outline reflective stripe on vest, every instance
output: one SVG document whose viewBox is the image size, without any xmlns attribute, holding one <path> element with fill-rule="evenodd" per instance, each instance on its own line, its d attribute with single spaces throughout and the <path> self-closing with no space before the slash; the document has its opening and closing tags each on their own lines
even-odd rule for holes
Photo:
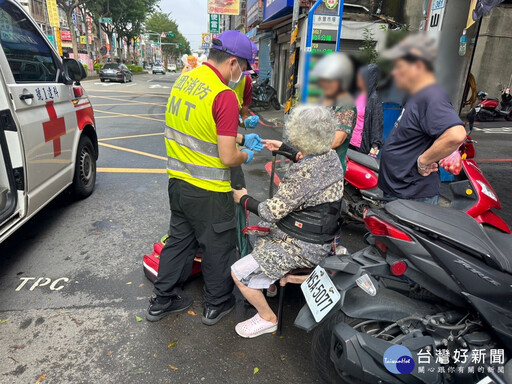
<svg viewBox="0 0 512 384">
<path fill-rule="evenodd" d="M 174 141 L 180 145 L 188 148 L 194 151 L 202 153 L 209 156 L 215 157 L 219 157 L 218 148 L 216 144 L 203 141 L 169 127 L 166 127 L 166 131 L 165 134 L 167 139 Z"/>
<path fill-rule="evenodd" d="M 169 97 L 166 110 L 166 128 L 165 137 L 168 160 L 168 165 L 167 169 L 169 177 L 183 180 L 202 189 L 220 192 L 227 192 L 231 191 L 229 168 L 220 161 L 217 143 L 217 128 L 212 112 L 213 103 L 217 95 L 222 92 L 233 92 L 217 75 L 208 65 L 203 65 L 181 75 L 174 84 Z"/>
<path fill-rule="evenodd" d="M 195 178 L 207 180 L 230 181 L 231 176 L 230 169 L 221 169 L 196 165 L 183 162 L 173 158 L 168 158 L 167 169 L 173 171 L 181 172 L 191 176 Z"/>
</svg>

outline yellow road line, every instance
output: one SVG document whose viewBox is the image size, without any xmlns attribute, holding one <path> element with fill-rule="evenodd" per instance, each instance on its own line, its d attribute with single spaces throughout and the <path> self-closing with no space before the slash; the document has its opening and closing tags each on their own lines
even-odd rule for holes
<svg viewBox="0 0 512 384">
<path fill-rule="evenodd" d="M 97 168 L 97 171 L 103 173 L 137 173 L 158 174 L 163 174 L 167 173 L 167 169 L 156 169 L 134 168 Z"/>
<path fill-rule="evenodd" d="M 129 114 L 116 112 L 106 111 L 95 109 L 94 110 L 95 114 L 96 112 L 114 115 L 117 116 L 128 117 L 132 117 L 137 118 L 150 120 L 157 121 L 163 123 L 163 121 L 162 119 L 158 119 L 147 116 L 140 115 L 134 114 Z"/>
<path fill-rule="evenodd" d="M 125 139 L 136 138 L 143 137 L 156 136 L 160 136 L 164 134 L 165 133 L 150 133 L 146 134 L 142 134 L 125 136 L 115 137 L 98 139 L 99 142 L 114 140 Z"/>
<path fill-rule="evenodd" d="M 107 144 L 103 142 L 101 142 L 97 143 L 101 146 L 113 149 L 115 149 L 127 152 L 141 155 L 161 160 L 167 160 L 167 157 L 160 156 L 149 153 L 131 149 L 117 146 L 111 144 Z"/>
<path fill-rule="evenodd" d="M 141 105 L 152 105 L 164 107 L 166 106 L 166 104 L 158 103 L 145 102 L 141 101 L 127 100 L 116 98 L 108 96 L 97 96 L 95 97 L 109 100 L 113 100 L 122 101 L 126 103 L 130 103 L 133 104 L 133 103 Z"/>
</svg>

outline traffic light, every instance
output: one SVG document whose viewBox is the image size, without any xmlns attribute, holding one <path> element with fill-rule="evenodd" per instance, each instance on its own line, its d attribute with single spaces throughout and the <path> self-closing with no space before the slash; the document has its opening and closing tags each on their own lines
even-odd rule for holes
<svg viewBox="0 0 512 384">
<path fill-rule="evenodd" d="M 180 46 L 184 45 L 180 42 L 179 45 Z"/>
</svg>

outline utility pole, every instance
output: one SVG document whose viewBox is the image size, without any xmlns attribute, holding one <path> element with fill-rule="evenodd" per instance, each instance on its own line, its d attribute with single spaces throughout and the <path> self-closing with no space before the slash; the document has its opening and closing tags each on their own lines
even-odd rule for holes
<svg viewBox="0 0 512 384">
<path fill-rule="evenodd" d="M 300 0 L 294 0 L 291 30 L 291 34 L 287 75 L 288 80 L 287 85 L 286 91 L 287 99 L 285 104 L 284 113 L 286 115 L 290 113 L 293 98 L 294 94 L 295 72 L 296 64 L 297 40 L 298 32 L 298 23 L 300 7 Z"/>
</svg>

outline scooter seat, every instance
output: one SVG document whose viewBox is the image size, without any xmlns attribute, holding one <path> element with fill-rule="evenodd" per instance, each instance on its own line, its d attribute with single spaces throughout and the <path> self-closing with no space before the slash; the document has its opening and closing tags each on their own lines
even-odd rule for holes
<svg viewBox="0 0 512 384">
<path fill-rule="evenodd" d="M 376 172 L 378 172 L 380 167 L 380 160 L 365 154 L 356 151 L 351 149 L 348 149 L 347 153 L 347 157 L 351 160 L 372 170 Z"/>
<path fill-rule="evenodd" d="M 454 209 L 407 200 L 397 200 L 386 204 L 385 209 L 388 213 L 402 221 L 423 229 L 461 247 L 472 251 L 492 260 L 503 271 L 512 273 L 512 235 L 491 232 L 486 230 L 473 218 L 464 212 Z"/>
</svg>

